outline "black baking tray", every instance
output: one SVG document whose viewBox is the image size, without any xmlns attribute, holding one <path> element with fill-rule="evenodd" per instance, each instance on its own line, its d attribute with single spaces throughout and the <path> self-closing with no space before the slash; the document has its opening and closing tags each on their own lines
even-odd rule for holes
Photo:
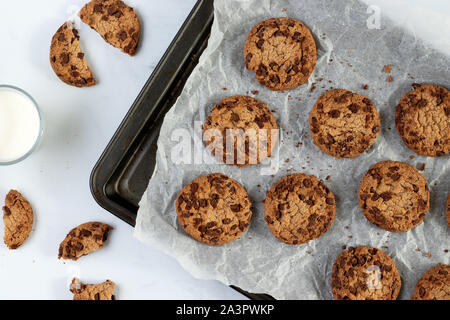
<svg viewBox="0 0 450 320">
<path fill-rule="evenodd" d="M 90 181 L 91 191 L 98 204 L 124 221 L 133 226 L 135 225 L 139 202 L 148 185 L 149 180 L 154 172 L 158 139 L 161 126 L 165 115 L 175 102 L 182 90 L 187 79 L 197 64 L 202 53 L 207 45 L 214 17 L 213 8 L 213 0 L 199 0 L 196 4 L 140 93 L 95 166 L 92 172 Z M 265 294 L 252 294 L 233 286 L 231 287 L 248 297 L 255 300 L 268 300 L 273 298 Z"/>
</svg>

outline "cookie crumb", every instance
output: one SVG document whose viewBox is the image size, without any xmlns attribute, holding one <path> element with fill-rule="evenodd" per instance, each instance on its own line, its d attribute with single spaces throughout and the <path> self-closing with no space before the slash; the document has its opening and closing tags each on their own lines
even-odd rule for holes
<svg viewBox="0 0 450 320">
<path fill-rule="evenodd" d="M 388 77 L 388 82 L 391 83 L 392 81 L 392 77 L 390 74 Z"/>
<path fill-rule="evenodd" d="M 225 87 L 221 89 L 224 91 L 225 91 L 229 90 Z"/>
<path fill-rule="evenodd" d="M 420 163 L 419 165 L 418 163 L 417 169 L 420 171 L 424 171 L 426 167 L 426 164 L 424 163 Z"/>
<path fill-rule="evenodd" d="M 363 84 L 363 89 L 366 90 L 368 90 L 369 87 L 366 83 L 364 86 Z"/>
<path fill-rule="evenodd" d="M 409 158 L 412 160 L 413 158 L 414 160 L 414 156 L 412 154 Z"/>
<path fill-rule="evenodd" d="M 386 74 L 391 72 L 392 68 L 391 64 L 387 65 L 384 66 L 384 71 Z"/>
<path fill-rule="evenodd" d="M 258 95 L 259 93 L 259 91 L 258 90 L 254 90 L 250 92 L 254 95 Z"/>
</svg>

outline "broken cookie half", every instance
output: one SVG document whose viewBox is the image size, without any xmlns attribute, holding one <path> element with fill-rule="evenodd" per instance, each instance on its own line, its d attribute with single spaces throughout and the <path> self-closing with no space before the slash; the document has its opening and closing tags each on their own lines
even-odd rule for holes
<svg viewBox="0 0 450 320">
<path fill-rule="evenodd" d="M 84 54 L 81 49 L 79 43 L 79 35 L 72 22 L 66 22 L 59 28 L 53 37 L 50 50 L 50 62 L 54 71 L 61 80 L 70 85 L 78 87 L 88 87 L 96 84 L 93 74 L 84 58 Z"/>
<path fill-rule="evenodd" d="M 103 283 L 94 285 L 90 284 L 85 284 L 81 283 L 79 279 L 75 278 L 71 282 L 70 290 L 74 295 L 73 300 L 115 300 L 114 292 L 115 286 L 114 282 L 107 280 Z"/>
<path fill-rule="evenodd" d="M 134 9 L 130 7 L 120 0 L 92 0 L 82 8 L 79 15 L 82 21 L 87 24 L 101 35 L 106 42 L 132 56 L 136 53 L 140 38 L 140 21 Z"/>
<path fill-rule="evenodd" d="M 106 224 L 98 222 L 89 222 L 72 229 L 60 245 L 59 249 L 58 258 L 69 259 L 76 261 L 81 257 L 102 248 L 107 238 L 112 227 Z"/>
<path fill-rule="evenodd" d="M 26 199 L 16 190 L 11 190 L 7 195 L 5 199 L 5 206 L 3 207 L 4 233 L 4 241 L 8 248 L 14 250 L 21 246 L 26 240 L 32 230 L 34 216 L 32 207 Z"/>
</svg>

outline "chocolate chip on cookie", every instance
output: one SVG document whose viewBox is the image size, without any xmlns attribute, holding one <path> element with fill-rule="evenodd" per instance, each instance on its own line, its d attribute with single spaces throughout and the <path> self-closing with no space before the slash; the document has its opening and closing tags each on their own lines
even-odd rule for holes
<svg viewBox="0 0 450 320">
<path fill-rule="evenodd" d="M 212 109 L 203 126 L 204 135 L 206 143 L 211 151 L 219 160 L 231 165 L 245 166 L 259 163 L 267 157 L 270 157 L 278 138 L 278 131 L 272 131 L 278 129 L 276 122 L 272 114 L 265 104 L 251 97 L 245 96 L 232 96 L 224 99 Z M 227 148 L 227 144 L 231 145 Z"/>
<path fill-rule="evenodd" d="M 69 259 L 76 261 L 80 256 L 86 255 L 103 247 L 104 244 L 108 237 L 110 231 L 112 227 L 106 224 L 98 222 L 89 222 L 72 229 L 60 245 L 59 249 L 58 258 Z"/>
<path fill-rule="evenodd" d="M 395 120 L 397 129 L 407 147 L 420 155 L 434 157 L 438 157 L 448 155 L 450 151 L 450 95 L 447 89 L 433 84 L 413 84 L 414 90 L 404 95 L 401 99 L 396 109 Z"/>
<path fill-rule="evenodd" d="M 440 264 L 427 271 L 417 283 L 411 300 L 450 300 L 450 265 Z"/>
<path fill-rule="evenodd" d="M 300 21 L 290 18 L 274 18 L 258 23 L 251 31 L 244 46 L 244 57 L 246 68 L 256 73 L 256 78 L 261 84 L 274 91 L 293 89 L 307 82 L 315 67 L 317 57 L 315 41 L 309 29 Z"/>
<path fill-rule="evenodd" d="M 359 193 L 359 204 L 366 218 L 372 223 L 383 229 L 393 232 L 405 232 L 416 227 L 424 221 L 425 213 L 429 210 L 430 198 L 430 193 L 428 188 L 426 179 L 412 166 L 404 162 L 388 161 L 384 161 L 376 164 L 368 171 L 361 181 Z"/>
<path fill-rule="evenodd" d="M 115 300 L 114 292 L 115 286 L 114 282 L 107 280 L 103 283 L 94 285 L 90 284 L 85 284 L 81 283 L 79 279 L 75 278 L 71 282 L 70 290 L 74 295 L 73 300 Z"/>
<path fill-rule="evenodd" d="M 11 190 L 7 195 L 5 199 L 5 206 L 3 207 L 4 235 L 4 241 L 8 248 L 13 250 L 19 248 L 27 239 L 32 229 L 34 217 L 33 210 L 28 201 L 16 190 Z"/>
<path fill-rule="evenodd" d="M 305 243 L 322 235 L 329 229 L 334 220 L 336 213 L 336 204 L 334 195 L 326 186 L 322 181 L 313 176 L 299 173 L 284 177 L 275 183 L 267 193 L 264 206 L 265 216 L 265 220 L 270 230 L 277 239 L 286 243 L 295 245 Z"/>
<path fill-rule="evenodd" d="M 372 247 L 364 246 L 355 247 L 350 247 L 341 253 L 334 262 L 332 269 L 331 286 L 334 300 L 393 300 L 397 299 L 401 286 L 401 279 L 394 263 L 390 257 L 381 250 Z"/>
<path fill-rule="evenodd" d="M 58 30 L 53 37 L 50 50 L 50 62 L 54 71 L 59 78 L 67 84 L 78 87 L 88 87 L 96 84 L 94 77 L 84 58 L 84 54 L 80 48 L 79 43 L 79 36 L 78 31 L 74 28 L 72 23 L 66 21 Z"/>
<path fill-rule="evenodd" d="M 376 140 L 380 132 L 380 118 L 376 109 L 367 97 L 341 89 L 334 89 L 326 92 L 319 97 L 310 114 L 309 120 L 311 133 L 315 145 L 328 154 L 337 158 L 353 158 L 359 156 L 370 148 Z"/>
<path fill-rule="evenodd" d="M 103 37 L 106 42 L 132 56 L 136 53 L 140 38 L 140 22 L 135 10 L 127 5 L 123 1 L 117 0 L 92 0 L 83 7 L 80 12 L 80 16 L 81 20 L 99 33 Z"/>
<path fill-rule="evenodd" d="M 186 232 L 195 239 L 210 245 L 220 245 L 228 243 L 240 237 L 248 229 L 252 214 L 250 200 L 246 191 L 238 182 L 222 174 L 218 173 L 200 177 L 194 180 L 184 187 L 177 198 L 176 207 L 179 222 Z"/>
</svg>

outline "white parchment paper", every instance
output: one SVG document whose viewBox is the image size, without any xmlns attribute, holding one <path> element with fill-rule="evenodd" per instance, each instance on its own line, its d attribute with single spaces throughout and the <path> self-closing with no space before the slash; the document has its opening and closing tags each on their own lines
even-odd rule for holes
<svg viewBox="0 0 450 320">
<path fill-rule="evenodd" d="M 330 281 L 332 264 L 344 246 L 370 245 L 382 249 L 394 259 L 403 280 L 400 298 L 409 299 L 417 281 L 426 270 L 437 263 L 449 263 L 450 253 L 449 229 L 445 220 L 445 202 L 449 186 L 449 157 L 429 158 L 417 156 L 404 145 L 395 128 L 394 111 L 397 103 L 413 82 L 431 82 L 450 88 L 449 57 L 437 51 L 382 16 L 379 29 L 369 29 L 367 25 L 367 6 L 355 0 L 215 0 L 215 20 L 208 46 L 177 102 L 166 116 L 158 143 L 157 168 L 141 201 L 134 235 L 140 240 L 175 257 L 193 276 L 204 279 L 216 279 L 254 293 L 267 293 L 278 299 L 332 299 Z M 210 109 L 223 98 L 236 94 L 249 94 L 266 103 L 272 110 L 283 132 L 279 150 L 279 170 L 273 175 L 261 175 L 263 165 L 240 169 L 216 163 L 210 156 L 195 129 L 195 121 L 203 122 Z M 253 73 L 245 69 L 243 58 L 243 46 L 249 32 L 253 26 L 263 19 L 287 16 L 302 20 L 313 31 L 318 49 L 318 65 L 308 83 L 294 90 L 274 93 L 258 84 Z M 213 172 L 221 172 L 240 182 L 247 189 L 254 206 L 254 214 L 248 232 L 236 241 L 220 247 L 211 247 L 191 239 L 177 223 L 175 201 L 182 187 L 198 176 Z M 427 179 L 431 192 L 431 209 L 421 225 L 406 233 L 389 233 L 368 222 L 358 206 L 357 195 L 361 178 L 373 164 L 386 159 L 404 161 L 416 166 L 425 163 L 424 175 Z M 294 172 L 302 172 L 315 175 L 323 180 L 337 197 L 337 216 L 330 230 L 320 238 L 299 246 L 286 245 L 276 239 L 269 231 L 263 218 L 263 202 L 266 191 L 281 177 Z M 382 120 L 382 133 L 374 146 L 365 154 L 355 159 L 334 159 L 314 146 L 309 135 L 308 115 L 319 95 L 330 88 L 344 88 L 368 96 L 379 110 Z M 193 164 L 193 151 L 191 164 L 174 164 L 177 157 L 172 150 L 180 143 L 172 139 L 177 128 L 186 130 L 186 139 L 196 144 L 196 155 L 203 154 L 213 164 Z M 383 66 L 392 64 L 392 82 L 388 82 Z M 363 91 L 365 83 L 370 87 Z"/>
</svg>

